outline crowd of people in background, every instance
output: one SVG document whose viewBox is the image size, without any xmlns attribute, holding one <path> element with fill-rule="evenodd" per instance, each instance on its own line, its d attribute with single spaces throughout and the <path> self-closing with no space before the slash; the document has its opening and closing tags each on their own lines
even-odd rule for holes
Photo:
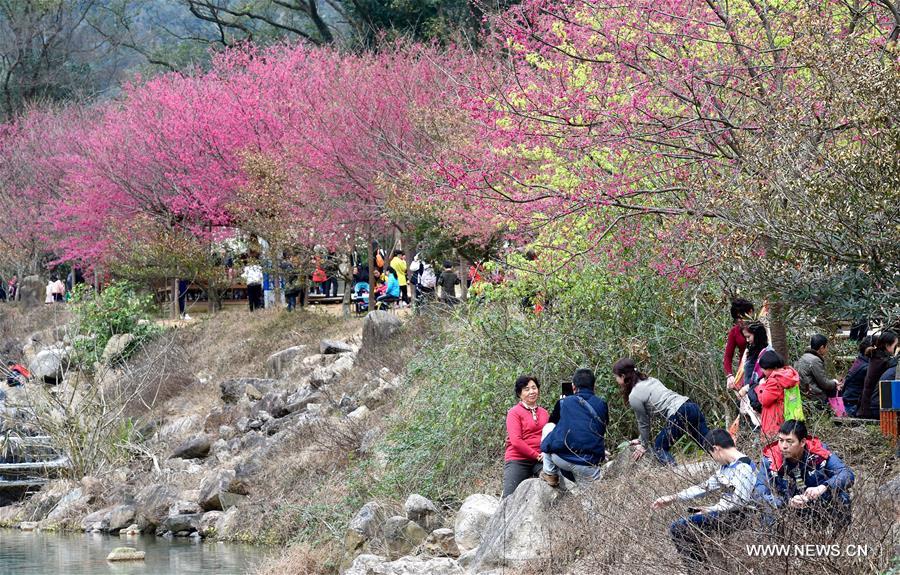
<svg viewBox="0 0 900 575">
<path fill-rule="evenodd" d="M 669 534 L 684 563 L 696 568 L 707 559 L 705 547 L 710 540 L 746 527 L 755 516 L 763 529 L 776 529 L 786 521 L 803 521 L 836 535 L 852 522 L 850 489 L 856 479 L 851 469 L 806 427 L 804 410 L 833 411 L 835 416 L 875 417 L 878 413 L 877 382 L 896 379 L 897 334 L 889 329 L 861 337 L 858 355 L 844 378 L 828 378 L 824 361 L 829 351 L 829 339 L 816 333 L 792 367 L 771 345 L 765 322 L 754 318 L 754 304 L 737 298 L 730 309 L 734 324 L 727 334 L 723 366 L 727 384 L 740 408 L 738 418 L 728 427 L 709 429 L 700 405 L 642 372 L 631 358 L 622 358 L 611 367 L 624 407 L 634 413 L 639 436 L 630 441 L 631 457 L 636 461 L 650 451 L 660 464 L 675 466 L 674 445 L 685 434 L 719 466 L 707 481 L 674 494 L 658 497 L 652 504 L 653 510 L 720 491 L 719 501 L 712 505 L 687 508 L 687 513 L 671 525 Z M 517 402 L 506 414 L 507 434 L 502 492 L 508 498 L 524 480 L 538 477 L 554 488 L 560 486 L 560 476 L 576 483 L 602 479 L 602 465 L 610 455 L 604 445 L 610 410 L 607 400 L 595 394 L 595 376 L 589 369 L 579 369 L 564 384 L 551 415 L 540 403 L 540 381 L 534 376 L 520 376 L 513 387 Z M 736 443 L 741 419 L 750 422 L 751 450 L 740 450 Z M 660 421 L 658 434 L 651 440 L 654 420 Z M 792 514 L 777 513 L 790 508 Z"/>
</svg>

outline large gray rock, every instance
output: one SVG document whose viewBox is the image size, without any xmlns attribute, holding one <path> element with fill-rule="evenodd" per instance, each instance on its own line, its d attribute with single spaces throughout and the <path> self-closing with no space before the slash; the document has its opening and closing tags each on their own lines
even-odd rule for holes
<svg viewBox="0 0 900 575">
<path fill-rule="evenodd" d="M 459 557 L 460 551 L 455 541 L 454 532 L 452 529 L 442 528 L 433 531 L 426 539 L 422 547 L 429 555 L 451 557 Z"/>
<path fill-rule="evenodd" d="M 57 503 L 51 512 L 47 515 L 46 519 L 51 522 L 55 522 L 65 519 L 82 501 L 83 490 L 80 488 L 75 488 L 65 494 Z"/>
<path fill-rule="evenodd" d="M 247 386 L 249 385 L 261 393 L 266 393 L 274 387 L 275 381 L 271 379 L 251 378 L 236 378 L 223 381 L 219 384 L 220 390 L 220 396 L 225 403 L 237 403 L 240 399 L 246 395 Z"/>
<path fill-rule="evenodd" d="M 343 575 L 461 575 L 466 572 L 457 562 L 449 558 L 407 557 L 403 557 L 390 562 L 381 556 L 365 554 L 357 557 L 349 568 L 345 571 Z"/>
<path fill-rule="evenodd" d="M 495 497 L 484 494 L 473 494 L 466 498 L 456 516 L 454 527 L 456 543 L 460 550 L 464 552 L 476 548 L 480 543 L 484 529 L 490 519 L 496 512 L 501 502 Z"/>
<path fill-rule="evenodd" d="M 266 369 L 268 377 L 276 378 L 280 377 L 290 364 L 299 357 L 305 354 L 306 350 L 306 345 L 297 345 L 277 352 L 269 356 L 266 361 Z"/>
<path fill-rule="evenodd" d="M 376 352 L 380 347 L 389 343 L 392 337 L 396 335 L 402 327 L 402 321 L 395 315 L 385 311 L 376 310 L 368 313 L 364 321 L 363 328 L 363 336 L 361 349 L 363 352 L 370 353 Z"/>
<path fill-rule="evenodd" d="M 45 284 L 38 275 L 29 275 L 20 280 L 17 296 L 21 306 L 27 309 L 38 307 L 44 305 L 45 293 Z"/>
<path fill-rule="evenodd" d="M 209 511 L 202 515 L 198 531 L 202 537 L 209 537 L 216 534 L 215 526 L 223 515 L 223 512 L 217 511 Z"/>
<path fill-rule="evenodd" d="M 327 339 L 321 340 L 319 346 L 321 354 L 326 355 L 348 353 L 354 352 L 354 349 L 351 345 L 341 341 Z"/>
<path fill-rule="evenodd" d="M 328 365 L 318 367 L 313 370 L 309 377 L 311 386 L 316 389 L 320 388 L 334 382 L 352 368 L 354 364 L 354 356 L 350 354 L 342 354 L 336 361 Z"/>
<path fill-rule="evenodd" d="M 155 527 L 161 524 L 168 515 L 169 509 L 179 499 L 179 492 L 166 484 L 152 484 L 141 490 L 135 497 L 137 524 Z"/>
<path fill-rule="evenodd" d="M 135 336 L 129 333 L 113 335 L 108 341 L 101 356 L 101 361 L 108 364 L 120 358 L 127 351 L 129 347 L 135 340 Z"/>
<path fill-rule="evenodd" d="M 504 566 L 520 566 L 525 562 L 549 556 L 550 552 L 552 507 L 560 497 L 560 491 L 551 487 L 545 482 L 539 479 L 529 479 L 522 483 L 513 494 L 503 499 L 498 510 L 487 523 L 475 560 L 475 570 Z"/>
<path fill-rule="evenodd" d="M 114 533 L 131 525 L 136 513 L 134 505 L 124 504 L 115 507 L 110 513 L 108 525 L 108 531 Z"/>
<path fill-rule="evenodd" d="M 289 413 L 294 413 L 302 410 L 307 407 L 310 403 L 321 403 L 324 399 L 323 394 L 310 387 L 303 387 L 287 397 L 285 407 Z"/>
<path fill-rule="evenodd" d="M 244 495 L 233 493 L 232 486 L 237 476 L 236 471 L 228 469 L 214 471 L 206 476 L 201 484 L 200 489 L 199 503 L 203 510 L 208 511 L 224 511 L 233 506 L 239 500 L 228 496 L 229 494 L 238 495 Z"/>
<path fill-rule="evenodd" d="M 283 417 L 292 412 L 287 408 L 286 394 L 273 391 L 266 394 L 258 401 L 254 405 L 250 414 L 250 418 L 257 418 L 262 411 L 266 412 L 276 419 Z"/>
<path fill-rule="evenodd" d="M 428 499 L 418 494 L 409 495 L 404 504 L 404 513 L 408 519 L 415 522 L 429 533 L 440 526 L 440 512 L 436 505 Z"/>
<path fill-rule="evenodd" d="M 390 517 L 384 524 L 383 531 L 383 537 L 385 546 L 390 557 L 394 559 L 401 557 L 410 553 L 427 537 L 428 533 L 419 525 L 405 517 L 399 516 Z"/>
<path fill-rule="evenodd" d="M 89 532 L 104 532 L 108 530 L 110 517 L 113 509 L 111 506 L 92 513 L 83 518 L 81 524 L 82 530 Z"/>
<path fill-rule="evenodd" d="M 379 503 L 372 501 L 362 506 L 350 521 L 345 539 L 345 552 L 352 555 L 359 551 L 366 542 L 374 539 L 380 535 L 382 524 L 384 520 L 384 509 Z"/>
<path fill-rule="evenodd" d="M 205 434 L 200 434 L 191 438 L 178 446 L 169 458 L 192 459 L 205 458 L 209 454 L 211 446 L 211 437 Z"/>
<path fill-rule="evenodd" d="M 215 525 L 216 534 L 217 538 L 224 540 L 230 540 L 236 538 L 239 534 L 243 526 L 243 519 L 240 511 L 238 507 L 233 507 L 224 513 L 217 521 Z"/>
<path fill-rule="evenodd" d="M 170 516 L 166 518 L 161 527 L 162 529 L 176 533 L 184 531 L 190 532 L 199 530 L 202 514 L 180 514 Z"/>
<path fill-rule="evenodd" d="M 36 354 L 34 358 L 29 365 L 29 369 L 36 381 L 52 384 L 56 384 L 62 380 L 65 372 L 68 368 L 69 360 L 68 352 L 64 346 L 60 345 L 55 346 L 42 350 Z"/>
</svg>

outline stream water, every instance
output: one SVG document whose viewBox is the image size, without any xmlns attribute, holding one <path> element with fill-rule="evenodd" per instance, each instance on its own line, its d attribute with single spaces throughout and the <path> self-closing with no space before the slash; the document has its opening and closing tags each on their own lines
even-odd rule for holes
<svg viewBox="0 0 900 575">
<path fill-rule="evenodd" d="M 9 529 L 0 529 L 0 575 L 99 575 L 106 574 L 129 575 L 168 575 L 172 574 L 199 575 L 203 574 L 238 575 L 251 571 L 274 552 L 270 549 L 243 545 L 212 542 L 195 543 L 187 539 L 169 540 L 150 536 L 134 537 L 122 537 L 94 534 L 39 532 L 26 532 Z M 105 558 L 113 548 L 121 546 L 133 547 L 146 553 L 145 561 L 110 563 Z"/>
</svg>

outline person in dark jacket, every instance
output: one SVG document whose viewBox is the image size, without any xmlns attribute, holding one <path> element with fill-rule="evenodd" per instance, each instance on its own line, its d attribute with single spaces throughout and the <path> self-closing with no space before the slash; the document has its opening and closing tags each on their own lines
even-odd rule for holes
<svg viewBox="0 0 900 575">
<path fill-rule="evenodd" d="M 848 491 L 853 485 L 855 478 L 851 469 L 816 437 L 809 436 L 804 421 L 787 420 L 780 427 L 777 440 L 765 448 L 755 488 L 756 497 L 771 509 L 794 509 L 802 519 L 816 525 L 831 524 L 837 531 L 849 525 L 852 517 L 850 496 Z"/>
<path fill-rule="evenodd" d="M 452 270 L 452 265 L 449 261 L 445 261 L 443 265 L 443 270 L 440 275 L 437 284 L 441 287 L 442 293 L 440 299 L 442 303 L 452 306 L 460 302 L 455 294 L 455 286 L 460 284 L 460 280 L 457 274 Z"/>
<path fill-rule="evenodd" d="M 555 425 L 559 423 L 561 410 L 560 408 L 562 400 L 567 397 L 575 394 L 572 381 L 567 379 L 561 383 L 561 394 L 554 407 L 550 415 L 549 422 Z"/>
<path fill-rule="evenodd" d="M 558 475 L 561 469 L 573 473 L 577 481 L 593 481 L 601 478 L 600 465 L 605 460 L 605 434 L 608 423 L 608 409 L 606 401 L 594 394 L 595 377 L 591 369 L 577 369 L 573 376 L 573 384 L 574 394 L 565 398 L 560 401 L 560 415 L 559 424 L 541 441 L 541 450 L 544 454 L 542 478 L 552 486 L 558 485 Z"/>
<path fill-rule="evenodd" d="M 873 345 L 873 340 L 872 336 L 865 336 L 859 344 L 857 357 L 854 361 L 847 373 L 844 379 L 844 386 L 841 393 L 847 413 L 850 417 L 855 417 L 869 363 L 869 359 L 865 354 L 866 350 Z"/>
<path fill-rule="evenodd" d="M 859 402 L 857 407 L 856 416 L 860 418 L 878 419 L 878 411 L 872 409 L 873 394 L 877 399 L 877 387 L 882 375 L 891 365 L 894 353 L 897 349 L 898 337 L 893 331 L 887 330 L 879 335 L 875 341 L 875 345 L 866 350 L 866 354 L 870 359 Z"/>
<path fill-rule="evenodd" d="M 826 405 L 829 398 L 837 396 L 843 385 L 841 381 L 827 378 L 825 373 L 824 358 L 828 349 L 828 340 L 824 335 L 816 334 L 810 339 L 810 346 L 797 361 L 794 366 L 800 377 L 800 389 L 804 396 L 817 400 Z"/>
</svg>

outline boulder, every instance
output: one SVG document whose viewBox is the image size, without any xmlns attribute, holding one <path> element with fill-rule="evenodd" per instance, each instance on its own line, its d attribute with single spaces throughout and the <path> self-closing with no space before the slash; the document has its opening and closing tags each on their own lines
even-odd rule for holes
<svg viewBox="0 0 900 575">
<path fill-rule="evenodd" d="M 495 514 L 500 504 L 499 498 L 484 494 L 473 494 L 466 498 L 456 516 L 454 527 L 456 544 L 462 552 L 474 549 L 478 546 L 481 540 L 483 531 L 490 518 Z"/>
<path fill-rule="evenodd" d="M 320 341 L 319 347 L 321 355 L 327 355 L 347 353 L 351 353 L 355 350 L 351 345 L 341 341 L 326 339 Z"/>
<path fill-rule="evenodd" d="M 119 531 L 119 536 L 137 536 L 141 534 L 141 530 L 138 524 L 131 524 L 126 528 Z"/>
<path fill-rule="evenodd" d="M 384 543 L 390 557 L 395 559 L 401 557 L 410 553 L 426 538 L 428 534 L 424 529 L 414 522 L 402 516 L 395 516 L 390 518 L 384 523 L 383 532 Z"/>
<path fill-rule="evenodd" d="M 439 510 L 433 502 L 423 496 L 416 494 L 409 495 L 404 504 L 404 513 L 408 519 L 415 522 L 429 533 L 440 526 L 440 515 Z"/>
<path fill-rule="evenodd" d="M 90 532 L 104 532 L 108 530 L 111 515 L 113 508 L 109 507 L 92 513 L 83 518 L 81 522 L 81 527 L 83 531 Z"/>
<path fill-rule="evenodd" d="M 201 416 L 197 415 L 192 415 L 175 418 L 161 425 L 157 432 L 157 436 L 161 439 L 164 440 L 181 436 L 195 428 L 201 423 Z"/>
<path fill-rule="evenodd" d="M 136 514 L 138 519 L 135 523 L 143 524 L 155 527 L 161 524 L 168 515 L 168 512 L 173 503 L 178 500 L 178 493 L 175 489 L 164 484 L 152 484 L 141 490 L 135 497 L 134 504 L 137 510 Z"/>
<path fill-rule="evenodd" d="M 354 357 L 349 354 L 343 354 L 334 362 L 329 365 L 316 367 L 310 375 L 310 384 L 313 388 L 318 389 L 331 383 L 338 379 L 352 368 L 354 364 Z"/>
<path fill-rule="evenodd" d="M 135 341 L 135 336 L 129 333 L 113 335 L 108 341 L 101 356 L 101 362 L 108 364 L 113 362 L 121 357 Z"/>
<path fill-rule="evenodd" d="M 361 421 L 365 419 L 370 413 L 369 408 L 364 405 L 357 408 L 353 411 L 348 414 L 346 417 L 352 421 Z"/>
<path fill-rule="evenodd" d="M 465 572 L 455 560 L 449 558 L 403 557 L 393 561 L 388 561 L 383 557 L 375 555 L 364 554 L 357 557 L 343 575 L 461 575 Z"/>
<path fill-rule="evenodd" d="M 45 293 L 45 284 L 38 275 L 30 275 L 21 279 L 18 289 L 17 298 L 21 306 L 27 309 L 38 307 L 44 305 Z"/>
<path fill-rule="evenodd" d="M 239 533 L 243 525 L 243 519 L 238 507 L 234 507 L 223 513 L 223 514 L 217 521 L 215 525 L 216 534 L 217 538 L 225 540 L 234 539 Z"/>
<path fill-rule="evenodd" d="M 311 403 L 320 403 L 325 397 L 319 392 L 310 387 L 304 387 L 287 397 L 285 409 L 290 413 L 295 413 L 305 408 Z"/>
<path fill-rule="evenodd" d="M 345 539 L 345 550 L 348 554 L 352 555 L 362 548 L 363 544 L 379 536 L 381 529 L 381 525 L 384 520 L 384 509 L 379 503 L 372 501 L 362 506 L 350 521 Z"/>
<path fill-rule="evenodd" d="M 423 550 L 429 554 L 434 556 L 457 557 L 461 554 L 455 540 L 455 535 L 453 529 L 441 528 L 433 531 L 426 539 L 423 545 Z"/>
<path fill-rule="evenodd" d="M 246 395 L 247 386 L 250 385 L 259 393 L 265 393 L 272 389 L 275 383 L 273 379 L 249 378 L 235 378 L 223 381 L 219 384 L 221 399 L 226 403 L 232 404 L 237 402 Z"/>
<path fill-rule="evenodd" d="M 211 437 L 205 434 L 198 434 L 178 446 L 173 452 L 170 458 L 190 459 L 201 459 L 207 457 L 210 451 L 211 445 Z"/>
<path fill-rule="evenodd" d="M 181 499 L 171 505 L 168 512 L 168 516 L 187 514 L 198 514 L 203 512 L 199 504 L 193 501 Z"/>
<path fill-rule="evenodd" d="M 251 411 L 251 418 L 259 418 L 261 412 L 265 412 L 274 418 L 281 418 L 291 413 L 287 407 L 286 394 L 272 391 L 266 394 L 258 401 L 254 405 Z"/>
<path fill-rule="evenodd" d="M 30 521 L 26 521 L 20 523 L 18 527 L 21 531 L 33 531 L 37 530 L 39 526 L 38 522 Z"/>
<path fill-rule="evenodd" d="M 145 560 L 145 552 L 136 550 L 135 548 L 129 547 L 119 547 L 112 550 L 107 557 L 107 561 L 128 561 Z"/>
<path fill-rule="evenodd" d="M 200 490 L 199 503 L 203 510 L 208 511 L 216 510 L 221 511 L 228 509 L 223 505 L 222 495 L 228 492 L 232 484 L 236 477 L 236 473 L 233 469 L 216 470 L 205 477 L 200 486 Z"/>
<path fill-rule="evenodd" d="M 269 356 L 266 361 L 266 369 L 268 377 L 277 378 L 285 371 L 289 364 L 293 362 L 297 357 L 303 355 L 306 349 L 306 345 L 297 345 L 277 352 Z"/>
<path fill-rule="evenodd" d="M 528 479 L 522 483 L 514 493 L 502 500 L 497 511 L 487 523 L 474 563 L 475 570 L 504 566 L 521 566 L 525 562 L 546 557 L 550 555 L 549 542 L 553 540 L 551 536 L 552 506 L 561 496 L 560 491 L 551 487 L 541 479 Z"/>
<path fill-rule="evenodd" d="M 61 381 L 68 366 L 68 352 L 61 344 L 47 349 L 42 350 L 36 354 L 29 366 L 30 371 L 35 380 L 44 383 L 55 384 Z"/>
<path fill-rule="evenodd" d="M 112 533 L 117 532 L 131 524 L 135 517 L 136 511 L 134 505 L 124 504 L 114 507 L 110 514 L 108 522 L 107 530 Z"/>
<path fill-rule="evenodd" d="M 162 529 L 176 533 L 184 531 L 189 532 L 198 530 L 200 525 L 202 514 L 179 514 L 167 517 L 161 526 Z"/>
<path fill-rule="evenodd" d="M 198 530 L 201 536 L 208 537 L 215 535 L 216 531 L 215 527 L 217 523 L 223 515 L 223 512 L 219 511 L 210 511 L 202 514 Z"/>
<path fill-rule="evenodd" d="M 365 318 L 363 325 L 363 336 L 361 350 L 366 353 L 371 353 L 376 352 L 381 347 L 389 343 L 392 337 L 396 335 L 402 327 L 402 321 L 395 315 L 385 311 L 376 310 L 368 313 Z"/>
</svg>

